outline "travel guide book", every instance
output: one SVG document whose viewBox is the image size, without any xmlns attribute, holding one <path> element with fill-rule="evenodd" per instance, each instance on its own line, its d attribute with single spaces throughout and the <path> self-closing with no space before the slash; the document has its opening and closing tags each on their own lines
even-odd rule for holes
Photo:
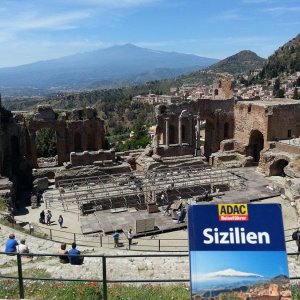
<svg viewBox="0 0 300 300">
<path fill-rule="evenodd" d="M 281 205 L 277 204 L 215 204 L 211 205 L 193 205 L 189 207 L 188 216 L 191 298 L 195 300 L 214 297 L 220 299 L 266 299 L 270 297 L 274 299 L 291 299 L 287 258 L 285 244 Z"/>
</svg>

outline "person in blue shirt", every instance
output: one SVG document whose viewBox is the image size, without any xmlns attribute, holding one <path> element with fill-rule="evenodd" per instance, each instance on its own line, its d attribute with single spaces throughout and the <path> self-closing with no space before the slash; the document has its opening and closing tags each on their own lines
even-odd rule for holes
<svg viewBox="0 0 300 300">
<path fill-rule="evenodd" d="M 117 247 L 119 247 L 119 234 L 116 230 L 112 236 L 114 239 L 114 245 L 115 249 Z"/>
<path fill-rule="evenodd" d="M 19 245 L 18 243 L 15 239 L 15 236 L 12 232 L 9 236 L 9 238 L 6 242 L 5 248 L 5 252 L 9 253 L 13 253 L 17 252 L 17 248 L 15 248 Z"/>
<path fill-rule="evenodd" d="M 69 261 L 71 265 L 81 265 L 83 262 L 84 257 L 74 256 L 69 256 Z M 80 251 L 76 249 L 76 244 L 74 241 L 71 246 L 72 246 L 72 249 L 68 251 L 68 254 L 76 255 L 80 255 Z"/>
</svg>

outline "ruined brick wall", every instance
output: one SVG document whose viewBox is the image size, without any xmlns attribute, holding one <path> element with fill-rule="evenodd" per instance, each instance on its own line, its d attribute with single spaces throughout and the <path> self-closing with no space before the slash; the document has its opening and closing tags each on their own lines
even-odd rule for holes
<svg viewBox="0 0 300 300">
<path fill-rule="evenodd" d="M 212 100 L 204 99 L 206 100 L 199 99 L 197 102 L 197 110 L 199 111 L 201 119 L 206 120 L 205 133 L 205 144 L 204 146 L 205 156 L 209 156 L 220 149 L 220 144 L 222 140 L 230 139 L 233 138 L 234 128 L 234 100 Z"/>
<path fill-rule="evenodd" d="M 264 146 L 267 147 L 268 125 L 268 116 L 266 112 L 264 107 L 259 105 L 253 104 L 253 102 L 249 103 L 242 101 L 244 102 L 239 102 L 235 105 L 234 110 L 234 118 L 235 122 L 234 135 L 234 139 L 241 143 L 245 144 L 245 145 L 249 144 L 249 138 L 252 131 L 256 130 L 261 132 L 264 138 Z"/>
<path fill-rule="evenodd" d="M 70 155 L 70 162 L 72 166 L 80 166 L 91 165 L 95 162 L 98 162 L 98 164 L 103 164 L 104 160 L 105 161 L 115 162 L 115 152 L 116 151 L 112 150 L 103 151 L 105 150 L 100 150 L 98 151 L 94 151 L 88 152 L 90 151 L 85 151 L 81 153 L 77 153 L 73 152 Z"/>
<path fill-rule="evenodd" d="M 0 126 L 0 174 L 10 177 L 14 173 L 21 170 L 22 172 L 26 167 L 26 163 L 25 159 L 26 155 L 26 131 L 23 125 L 24 121 L 23 116 L 19 114 L 13 116 L 9 111 L 10 114 L 2 115 L 5 119 Z"/>
<path fill-rule="evenodd" d="M 231 79 L 227 78 L 220 78 L 215 80 L 214 80 L 212 89 L 213 91 L 213 100 L 223 100 L 232 99 L 233 97 L 233 82 Z"/>
<path fill-rule="evenodd" d="M 274 142 L 275 148 L 277 151 L 290 153 L 293 154 L 300 155 L 300 148 L 299 146 L 295 146 L 292 144 L 287 144 L 278 142 Z"/>
<path fill-rule="evenodd" d="M 222 140 L 232 138 L 234 130 L 234 116 L 233 112 L 234 106 L 234 100 L 220 100 L 200 99 L 198 100 L 178 105 L 160 106 L 156 108 L 157 130 L 158 139 L 160 144 L 165 144 L 166 123 L 165 119 L 168 118 L 168 124 L 174 128 L 175 135 L 174 144 L 178 144 L 178 120 L 183 111 L 186 111 L 183 116 L 181 121 L 186 133 L 183 142 L 189 144 L 190 148 L 189 152 L 191 153 L 195 150 L 196 144 L 196 133 L 195 128 L 198 116 L 202 121 L 206 120 L 205 135 L 205 155 L 208 156 L 212 153 L 218 151 Z M 172 150 L 176 155 L 184 155 L 178 150 L 177 154 L 173 148 Z"/>
<path fill-rule="evenodd" d="M 269 118 L 268 127 L 268 132 L 267 139 L 270 141 L 276 138 L 281 139 L 287 139 L 293 136 L 298 137 L 300 136 L 300 104 L 292 104 L 288 105 L 282 105 L 272 106 L 268 107 L 268 111 L 267 113 Z"/>
</svg>

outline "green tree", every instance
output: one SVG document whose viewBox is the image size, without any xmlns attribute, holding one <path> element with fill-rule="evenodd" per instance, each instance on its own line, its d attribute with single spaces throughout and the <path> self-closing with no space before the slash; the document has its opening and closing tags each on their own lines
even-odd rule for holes
<svg viewBox="0 0 300 300">
<path fill-rule="evenodd" d="M 300 99 L 300 94 L 298 92 L 298 88 L 294 88 L 293 99 L 298 100 Z"/>
<path fill-rule="evenodd" d="M 285 97 L 285 93 L 283 89 L 279 89 L 275 96 L 278 98 L 284 98 Z"/>
<path fill-rule="evenodd" d="M 56 155 L 57 154 L 56 143 L 56 131 L 50 128 L 41 128 L 36 134 L 36 140 L 35 138 L 36 143 L 37 153 L 38 157 L 52 157 Z"/>
</svg>

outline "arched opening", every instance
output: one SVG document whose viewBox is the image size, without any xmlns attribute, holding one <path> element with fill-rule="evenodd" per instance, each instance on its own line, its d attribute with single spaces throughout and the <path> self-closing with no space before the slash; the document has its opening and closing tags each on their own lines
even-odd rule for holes
<svg viewBox="0 0 300 300">
<path fill-rule="evenodd" d="M 36 148 L 37 154 L 37 162 L 39 167 L 57 166 L 57 161 L 56 157 L 57 153 L 57 134 L 55 130 L 51 128 L 42 128 L 36 132 L 35 139 Z"/>
<path fill-rule="evenodd" d="M 214 135 L 214 132 L 215 128 L 213 122 L 210 120 L 206 120 L 205 125 L 205 136 L 204 149 L 205 153 L 204 154 L 208 159 L 209 157 L 213 151 L 212 152 L 212 147 Z"/>
<path fill-rule="evenodd" d="M 219 80 L 218 85 L 219 89 L 220 88 L 222 87 L 222 83 L 221 80 Z"/>
<path fill-rule="evenodd" d="M 229 135 L 229 124 L 226 122 L 224 125 L 224 139 L 228 139 Z"/>
<path fill-rule="evenodd" d="M 94 151 L 95 149 L 95 141 L 92 134 L 88 134 L 88 150 L 90 151 Z"/>
<path fill-rule="evenodd" d="M 170 125 L 169 128 L 169 143 L 171 144 L 175 144 L 175 129 L 174 125 Z"/>
<path fill-rule="evenodd" d="M 219 93 L 218 89 L 215 89 L 214 91 L 214 95 L 217 96 Z"/>
<path fill-rule="evenodd" d="M 80 133 L 76 132 L 74 136 L 74 148 L 75 152 L 81 152 L 82 150 L 81 135 Z"/>
<path fill-rule="evenodd" d="M 251 132 L 249 142 L 248 151 L 248 155 L 252 156 L 254 160 L 255 163 L 258 163 L 260 158 L 260 153 L 261 151 L 264 147 L 264 139 L 263 135 L 260 131 L 256 130 L 255 130 Z"/>
<path fill-rule="evenodd" d="M 270 176 L 280 176 L 285 177 L 286 175 L 284 171 L 284 169 L 288 164 L 289 162 L 287 160 L 283 159 L 280 159 L 271 164 L 270 169 Z"/>
<path fill-rule="evenodd" d="M 186 143 L 186 129 L 185 125 L 182 125 L 181 129 L 182 137 L 182 142 L 185 143 Z"/>
</svg>

